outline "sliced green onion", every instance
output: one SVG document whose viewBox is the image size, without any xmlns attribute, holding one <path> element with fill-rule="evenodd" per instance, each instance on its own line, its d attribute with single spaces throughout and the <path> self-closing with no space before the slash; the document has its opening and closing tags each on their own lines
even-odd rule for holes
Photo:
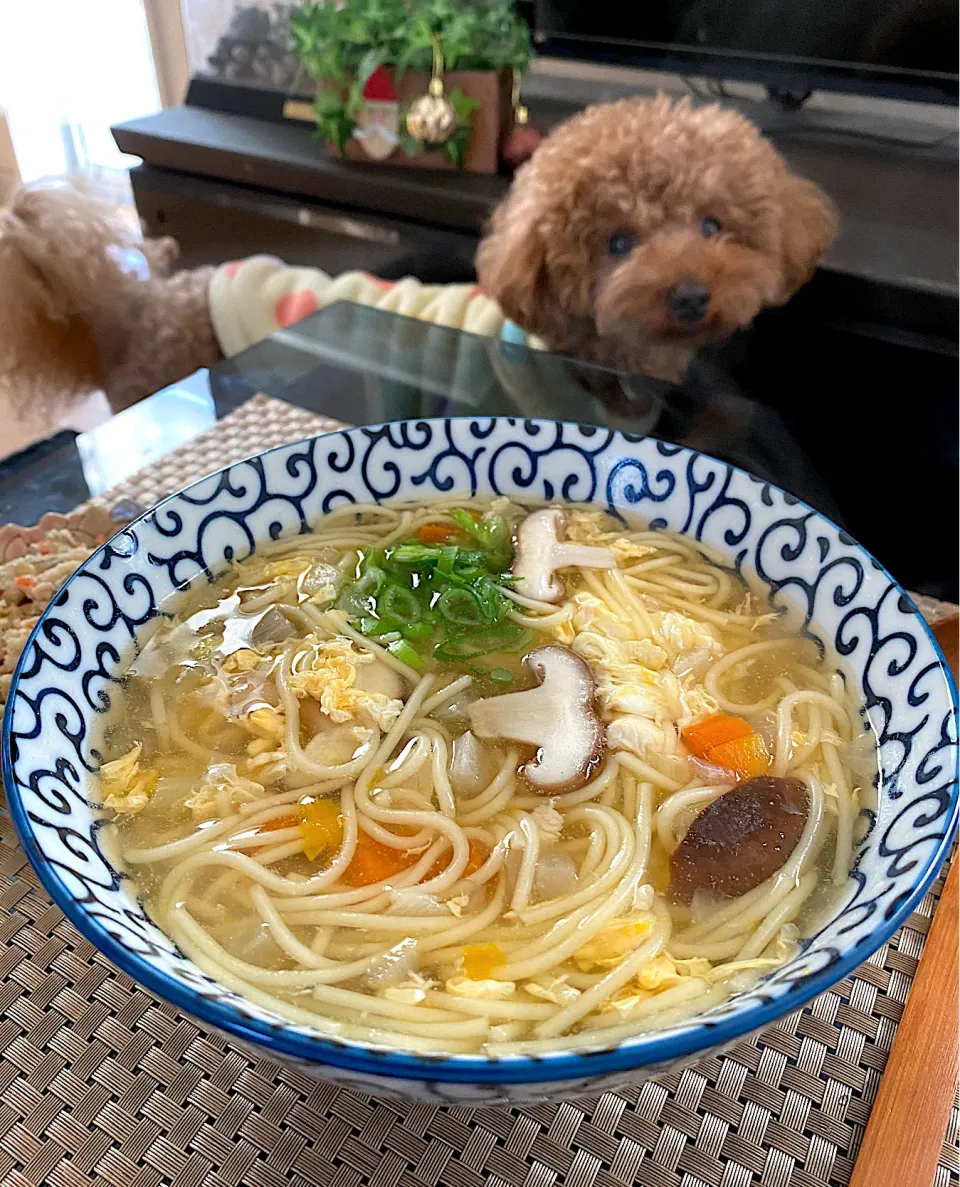
<svg viewBox="0 0 960 1187">
<path fill-rule="evenodd" d="M 489 670 L 489 679 L 494 682 L 504 684 L 508 684 L 513 682 L 513 675 L 506 669 L 501 667 L 497 667 Z"/>
<path fill-rule="evenodd" d="M 489 512 L 483 516 L 478 525 L 478 538 L 488 551 L 505 550 L 510 538 L 510 530 L 508 524 L 499 514 Z"/>
<path fill-rule="evenodd" d="M 477 526 L 479 521 L 463 508 L 453 508 L 450 513 L 451 517 L 458 526 L 468 535 L 477 539 Z"/>
<path fill-rule="evenodd" d="M 420 620 L 422 616 L 422 608 L 419 600 L 414 592 L 397 583 L 391 583 L 379 596 L 377 602 L 378 614 L 393 619 L 401 625 L 411 624 Z"/>
<path fill-rule="evenodd" d="M 438 546 L 432 546 L 413 543 L 408 543 L 399 546 L 391 551 L 389 558 L 391 564 L 407 567 L 422 567 L 435 565 L 439 559 L 444 549 Z"/>
<path fill-rule="evenodd" d="M 503 650 L 511 652 L 519 652 L 527 648 L 534 639 L 534 633 L 532 629 L 528 628 L 520 628 L 520 633 L 513 644 L 509 646 L 505 646 Z"/>
<path fill-rule="evenodd" d="M 477 521 L 462 509 L 455 509 L 452 516 L 473 544 L 466 548 L 455 545 L 426 545 L 412 540 L 386 550 L 373 549 L 361 554 L 357 579 L 346 586 L 337 605 L 346 611 L 362 633 L 393 644 L 420 639 L 440 639 L 432 654 L 470 669 L 469 657 L 500 650 L 523 650 L 533 633 L 505 621 L 514 605 L 497 586 L 510 577 L 499 569 L 510 561 L 509 528 L 502 516 L 488 515 Z M 422 667 L 422 658 L 411 648 L 416 660 L 407 657 L 404 661 Z"/>
<path fill-rule="evenodd" d="M 369 636 L 382 636 L 387 633 L 402 634 L 402 624 L 391 618 L 371 616 L 364 616 L 359 621 L 359 628 L 362 634 Z"/>
<path fill-rule="evenodd" d="M 454 509 L 450 515 L 461 529 L 480 544 L 485 551 L 506 552 L 510 534 L 509 526 L 502 516 L 489 511 L 477 521 L 463 509 Z"/>
<path fill-rule="evenodd" d="M 437 561 L 436 569 L 437 573 L 446 576 L 450 576 L 454 571 L 455 566 L 458 554 L 460 550 L 457 546 L 444 546 L 441 550 L 441 554 Z"/>
<path fill-rule="evenodd" d="M 474 550 L 460 550 L 456 561 L 452 578 L 469 579 L 480 577 L 486 577 L 488 573 L 485 557 L 482 551 Z"/>
<path fill-rule="evenodd" d="M 504 623 L 497 626 L 463 634 L 447 640 L 435 648 L 434 654 L 438 659 L 455 662 L 461 661 L 498 651 L 516 652 L 529 645 L 533 638 L 532 630 L 513 624 Z"/>
<path fill-rule="evenodd" d="M 502 594 L 493 582 L 485 582 L 483 590 L 487 620 L 492 623 L 496 623 L 507 616 L 514 607 L 512 602 Z"/>
<path fill-rule="evenodd" d="M 387 649 L 393 656 L 412 667 L 420 670 L 423 666 L 423 659 L 410 643 L 401 638 L 390 643 Z"/>
<path fill-rule="evenodd" d="M 460 626 L 480 626 L 485 620 L 487 615 L 479 597 L 471 589 L 452 586 L 444 590 L 437 601 L 436 610 L 448 621 Z"/>
<path fill-rule="evenodd" d="M 370 572 L 377 571 L 382 574 L 386 564 L 385 552 L 381 549 L 373 549 L 362 555 L 359 564 L 359 572 L 361 576 L 365 575 Z"/>
</svg>

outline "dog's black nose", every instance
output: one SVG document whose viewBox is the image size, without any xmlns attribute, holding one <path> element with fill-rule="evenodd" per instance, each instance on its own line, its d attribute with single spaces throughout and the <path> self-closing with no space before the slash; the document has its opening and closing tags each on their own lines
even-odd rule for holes
<svg viewBox="0 0 960 1187">
<path fill-rule="evenodd" d="M 706 314 L 710 299 L 710 288 L 698 281 L 687 280 L 681 282 L 671 289 L 667 296 L 667 303 L 672 313 L 681 320 L 693 323 L 701 320 Z"/>
</svg>

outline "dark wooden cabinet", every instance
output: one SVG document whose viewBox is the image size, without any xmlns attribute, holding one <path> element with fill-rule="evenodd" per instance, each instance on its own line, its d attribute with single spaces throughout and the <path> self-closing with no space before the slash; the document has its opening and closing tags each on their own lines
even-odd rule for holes
<svg viewBox="0 0 960 1187">
<path fill-rule="evenodd" d="M 360 268 L 390 280 L 409 274 L 439 282 L 470 281 L 473 277 L 473 259 L 479 237 L 471 231 L 426 225 L 410 220 L 323 202 L 316 199 L 215 180 L 143 163 L 130 172 L 137 209 L 147 235 L 174 235 L 181 244 L 180 266 L 191 267 L 261 253 L 277 255 L 291 263 L 318 267 L 333 275 Z"/>
</svg>

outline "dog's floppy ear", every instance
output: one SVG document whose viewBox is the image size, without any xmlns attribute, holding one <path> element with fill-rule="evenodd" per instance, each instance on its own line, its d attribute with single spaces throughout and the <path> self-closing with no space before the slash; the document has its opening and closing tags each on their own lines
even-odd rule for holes
<svg viewBox="0 0 960 1187">
<path fill-rule="evenodd" d="M 813 276 L 818 262 L 826 249 L 835 239 L 839 229 L 837 214 L 828 197 L 812 182 L 787 174 L 784 179 L 781 202 L 782 218 L 782 278 L 779 301 L 784 303 Z"/>
<path fill-rule="evenodd" d="M 542 238 L 536 225 L 537 204 L 515 190 L 493 213 L 490 231 L 479 246 L 476 258 L 476 269 L 480 286 L 486 295 L 497 301 L 507 316 L 528 332 L 540 333 L 542 292 L 545 256 Z"/>
</svg>

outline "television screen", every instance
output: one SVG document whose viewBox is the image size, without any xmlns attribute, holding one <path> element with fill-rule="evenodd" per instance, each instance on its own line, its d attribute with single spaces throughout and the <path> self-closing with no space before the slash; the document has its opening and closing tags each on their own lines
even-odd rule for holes
<svg viewBox="0 0 960 1187">
<path fill-rule="evenodd" d="M 568 39 L 579 46 L 579 56 L 608 59 L 787 85 L 797 80 L 824 86 L 846 79 L 846 89 L 885 89 L 891 92 L 927 86 L 948 96 L 956 91 L 958 31 L 957 0 L 640 0 L 538 0 L 536 20 L 537 39 Z"/>
</svg>

